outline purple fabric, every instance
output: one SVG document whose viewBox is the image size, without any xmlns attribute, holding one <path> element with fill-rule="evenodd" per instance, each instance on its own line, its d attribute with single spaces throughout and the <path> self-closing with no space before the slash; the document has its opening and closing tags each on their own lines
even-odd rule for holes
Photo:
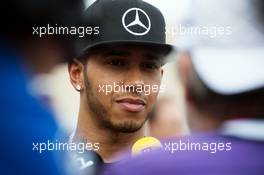
<svg viewBox="0 0 264 175">
<path fill-rule="evenodd" d="M 189 141 L 193 143 L 202 143 L 206 142 L 209 143 L 220 142 L 227 143 L 231 142 L 232 149 L 228 151 L 219 151 L 213 154 L 208 151 L 179 151 L 172 153 L 163 149 L 144 154 L 134 158 L 125 160 L 105 170 L 104 175 L 153 175 L 157 174 L 162 175 L 264 175 L 264 142 L 260 141 L 246 140 L 238 138 L 218 135 L 220 134 L 212 133 L 210 134 L 203 134 L 187 137 L 168 140 L 163 142 L 177 142 L 180 140 L 185 141 Z"/>
</svg>

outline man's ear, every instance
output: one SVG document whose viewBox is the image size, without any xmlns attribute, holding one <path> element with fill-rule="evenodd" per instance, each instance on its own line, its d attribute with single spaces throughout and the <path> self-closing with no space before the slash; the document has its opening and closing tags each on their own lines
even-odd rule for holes
<svg viewBox="0 0 264 175">
<path fill-rule="evenodd" d="M 81 91 L 83 89 L 84 85 L 84 81 L 83 76 L 84 78 L 83 74 L 84 66 L 79 60 L 75 59 L 73 59 L 68 65 L 68 70 L 70 78 L 71 83 L 73 86 L 77 91 Z"/>
<path fill-rule="evenodd" d="M 190 89 L 189 82 L 190 84 L 190 78 L 193 70 L 192 69 L 192 65 L 191 56 L 190 54 L 186 52 L 187 53 L 183 53 L 179 56 L 178 67 L 178 68 L 180 79 L 183 85 L 185 96 L 186 100 L 189 101 L 191 100 Z"/>
</svg>

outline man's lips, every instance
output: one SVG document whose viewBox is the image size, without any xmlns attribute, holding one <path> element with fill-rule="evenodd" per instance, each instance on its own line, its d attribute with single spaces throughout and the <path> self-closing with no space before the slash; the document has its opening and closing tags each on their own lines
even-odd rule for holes
<svg viewBox="0 0 264 175">
<path fill-rule="evenodd" d="M 142 111 L 145 107 L 146 103 L 145 100 L 138 98 L 126 97 L 128 98 L 124 98 L 118 99 L 115 101 L 120 105 L 121 105 L 122 108 L 130 112 L 138 112 Z"/>
</svg>

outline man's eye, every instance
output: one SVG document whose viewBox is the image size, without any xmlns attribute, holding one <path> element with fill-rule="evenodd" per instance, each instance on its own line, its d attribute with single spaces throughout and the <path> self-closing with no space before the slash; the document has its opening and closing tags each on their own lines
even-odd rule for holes
<svg viewBox="0 0 264 175">
<path fill-rule="evenodd" d="M 143 68 L 152 70 L 155 69 L 159 69 L 160 67 L 161 66 L 156 63 L 144 63 L 142 66 Z"/>
<path fill-rule="evenodd" d="M 110 60 L 107 62 L 109 65 L 116 66 L 125 66 L 125 61 L 123 60 L 117 59 L 113 59 L 115 60 Z"/>
</svg>

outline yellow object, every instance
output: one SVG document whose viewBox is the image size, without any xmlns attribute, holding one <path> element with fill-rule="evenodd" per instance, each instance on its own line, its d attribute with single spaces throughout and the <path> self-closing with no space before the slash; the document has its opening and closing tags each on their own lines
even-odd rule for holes
<svg viewBox="0 0 264 175">
<path fill-rule="evenodd" d="M 162 146 L 161 142 L 157 139 L 153 137 L 144 137 L 136 141 L 132 147 L 132 151 L 131 152 L 133 156 L 138 155 L 142 153 L 150 151 L 154 149 L 161 148 Z"/>
</svg>

